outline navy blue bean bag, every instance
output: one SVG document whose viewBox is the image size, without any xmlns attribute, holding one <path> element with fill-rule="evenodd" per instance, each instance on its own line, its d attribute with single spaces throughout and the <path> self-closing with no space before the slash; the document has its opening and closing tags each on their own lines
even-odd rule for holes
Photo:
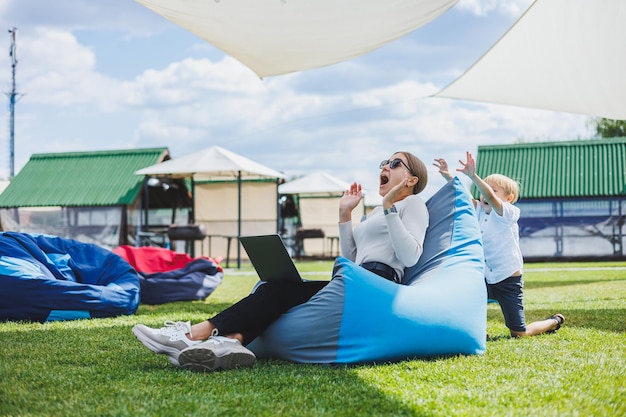
<svg viewBox="0 0 626 417">
<path fill-rule="evenodd" d="M 397 284 L 382 278 L 341 257 L 337 258 L 330 283 L 306 303 L 295 307 L 282 316 L 248 346 L 259 357 L 275 357 L 301 363 L 358 363 L 401 360 L 409 358 L 464 354 L 483 354 L 486 348 L 486 314 L 487 298 L 483 270 L 483 254 L 479 229 L 470 195 L 459 179 L 455 178 L 436 193 L 427 203 L 430 216 L 430 223 L 424 243 L 424 252 L 416 265 L 406 270 L 403 284 Z"/>
<path fill-rule="evenodd" d="M 99 246 L 53 236 L 8 232 L 0 233 L 0 320 L 23 320 L 44 322 L 48 321 L 117 316 L 135 314 L 140 298 L 140 287 L 138 274 L 126 261 L 116 254 Z"/>
<path fill-rule="evenodd" d="M 204 300 L 221 284 L 224 275 L 223 268 L 213 259 L 206 257 L 193 258 L 186 254 L 159 247 L 136 247 L 123 245 L 112 250 L 129 263 L 140 274 L 141 303 L 154 305 L 178 301 L 185 301 Z"/>
</svg>

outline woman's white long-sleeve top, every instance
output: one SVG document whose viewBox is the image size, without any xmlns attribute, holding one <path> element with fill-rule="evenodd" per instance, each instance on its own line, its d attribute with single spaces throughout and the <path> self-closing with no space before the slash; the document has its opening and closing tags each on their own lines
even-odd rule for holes
<svg viewBox="0 0 626 417">
<path fill-rule="evenodd" d="M 359 264 L 366 262 L 380 262 L 391 266 L 402 278 L 405 268 L 416 264 L 423 251 L 423 244 L 429 221 L 429 215 L 425 204 L 419 195 L 411 195 L 395 203 L 397 213 L 391 212 L 385 215 L 381 207 L 376 207 L 367 217 L 363 217 L 360 223 L 353 227 L 352 221 L 339 223 L 341 255 Z"/>
</svg>

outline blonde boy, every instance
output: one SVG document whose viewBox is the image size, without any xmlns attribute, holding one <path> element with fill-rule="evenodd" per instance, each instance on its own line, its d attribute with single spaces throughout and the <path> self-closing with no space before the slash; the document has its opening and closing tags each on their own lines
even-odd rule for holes
<svg viewBox="0 0 626 417">
<path fill-rule="evenodd" d="M 564 315 L 557 313 L 546 319 L 526 325 L 523 302 L 523 281 L 522 276 L 523 260 L 519 242 L 519 225 L 520 209 L 514 205 L 519 198 L 519 185 L 515 180 L 500 174 L 492 174 L 483 179 L 476 174 L 476 164 L 471 154 L 466 152 L 466 162 L 459 161 L 463 167 L 456 170 L 468 176 L 480 192 L 480 199 L 474 202 L 482 237 L 485 261 L 485 277 L 489 298 L 497 300 L 504 316 L 506 325 L 512 337 L 531 336 L 558 330 L 565 320 Z M 446 180 L 452 179 L 445 159 L 436 159 L 434 164 Z"/>
</svg>

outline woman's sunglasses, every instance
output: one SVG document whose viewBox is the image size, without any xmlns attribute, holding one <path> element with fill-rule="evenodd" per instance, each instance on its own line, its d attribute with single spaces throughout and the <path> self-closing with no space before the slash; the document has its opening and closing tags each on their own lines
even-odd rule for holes
<svg viewBox="0 0 626 417">
<path fill-rule="evenodd" d="M 407 165 L 406 163 L 399 158 L 397 158 L 390 161 L 391 160 L 384 160 L 380 163 L 379 167 L 381 170 L 384 166 L 389 165 L 390 169 L 394 169 L 397 168 L 401 164 L 414 176 L 416 176 L 412 171 Z"/>
</svg>

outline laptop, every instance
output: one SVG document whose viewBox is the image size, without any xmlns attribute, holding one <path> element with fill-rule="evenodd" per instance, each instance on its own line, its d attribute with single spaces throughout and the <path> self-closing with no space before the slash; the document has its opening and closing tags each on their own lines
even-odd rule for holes
<svg viewBox="0 0 626 417">
<path fill-rule="evenodd" d="M 260 279 L 267 282 L 280 281 L 285 281 L 300 282 L 302 279 L 293 262 L 281 238 L 277 233 L 270 235 L 248 236 L 241 236 L 239 239 L 246 252 Z"/>
</svg>

